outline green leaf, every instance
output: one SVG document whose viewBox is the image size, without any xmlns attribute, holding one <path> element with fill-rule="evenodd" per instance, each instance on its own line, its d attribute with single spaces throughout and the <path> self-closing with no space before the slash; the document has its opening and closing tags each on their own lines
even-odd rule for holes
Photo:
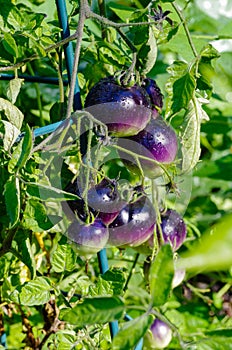
<svg viewBox="0 0 232 350">
<path fill-rule="evenodd" d="M 27 191 L 28 195 L 32 197 L 32 198 L 39 199 L 42 201 L 54 201 L 52 202 L 59 201 L 57 202 L 68 200 L 73 200 L 78 199 L 80 198 L 76 195 L 69 193 L 57 188 L 50 186 L 32 182 L 27 184 Z"/>
<path fill-rule="evenodd" d="M 23 138 L 19 143 L 14 151 L 12 155 L 12 157 L 8 164 L 8 171 L 12 173 L 21 168 L 25 165 L 30 155 L 32 147 L 32 132 L 29 126 L 27 124 L 25 134 Z"/>
<path fill-rule="evenodd" d="M 10 101 L 14 104 L 16 101 L 21 88 L 24 81 L 24 79 L 17 78 L 13 78 L 15 79 L 10 80 L 7 90 L 7 96 Z"/>
<path fill-rule="evenodd" d="M 46 231 L 50 229 L 57 223 L 61 220 L 61 217 L 57 216 L 48 215 L 47 211 L 43 204 L 38 201 L 33 199 L 29 199 L 26 203 L 26 204 L 23 215 L 23 226 L 28 229 L 33 231 L 34 232 L 41 232 Z"/>
<path fill-rule="evenodd" d="M 195 90 L 196 84 L 195 79 L 188 66 L 186 62 L 180 61 L 175 61 L 167 70 L 171 75 L 166 84 L 166 90 L 168 94 L 167 103 L 167 109 L 166 113 L 167 117 L 169 117 L 174 114 L 175 114 L 184 108 L 184 109 L 188 108 L 189 103 L 193 96 Z"/>
<path fill-rule="evenodd" d="M 157 44 L 156 40 L 152 26 L 149 26 L 148 30 L 149 36 L 148 34 L 148 39 L 142 46 L 138 53 L 138 59 L 140 59 L 142 64 L 142 74 L 146 75 L 154 67 L 157 57 Z"/>
<path fill-rule="evenodd" d="M 220 53 L 210 44 L 208 44 L 201 50 L 200 55 L 201 58 L 200 59 L 205 62 L 211 62 L 211 60 L 215 59 L 220 57 Z"/>
<path fill-rule="evenodd" d="M 201 124 L 202 120 L 208 120 L 208 116 L 204 110 L 203 111 L 202 105 L 198 99 L 194 98 L 190 103 L 187 111 L 184 118 L 184 122 L 181 128 L 181 140 L 182 162 L 182 173 L 188 173 L 195 167 L 199 160 L 201 152 L 200 142 L 200 138 Z"/>
<path fill-rule="evenodd" d="M 209 90 L 210 92 L 209 96 L 211 95 L 212 87 L 213 89 L 212 81 L 215 74 L 215 71 L 211 63 L 212 60 L 216 58 L 221 57 L 220 56 L 217 50 L 211 45 L 208 45 L 202 49 L 200 59 L 198 65 L 198 74 L 199 76 L 197 80 L 197 87 L 201 90 Z"/>
<path fill-rule="evenodd" d="M 3 45 L 4 47 L 12 56 L 17 58 L 18 56 L 18 50 L 17 45 L 12 35 L 8 32 L 6 33 L 4 33 L 3 40 Z"/>
<path fill-rule="evenodd" d="M 75 331 L 67 330 L 62 330 L 64 331 L 60 331 L 56 332 L 55 336 L 57 340 L 57 350 L 70 350 L 74 349 L 75 346 L 77 341 L 77 335 Z"/>
<path fill-rule="evenodd" d="M 133 16 L 133 14 L 135 10 L 133 7 L 125 6 L 121 4 L 118 4 L 114 2 L 110 2 L 109 4 L 108 2 L 108 6 L 122 21 L 127 22 L 132 14 Z"/>
<path fill-rule="evenodd" d="M 9 101 L 6 100 L 2 98 L 0 98 L 0 112 L 3 111 L 9 122 L 15 126 L 16 128 L 20 130 L 21 128 L 24 117 L 21 111 Z"/>
<path fill-rule="evenodd" d="M 232 155 L 230 154 L 229 154 L 224 157 L 214 160 L 215 161 L 209 160 L 200 162 L 194 172 L 194 176 L 203 177 L 208 177 L 214 179 L 219 179 L 227 181 L 231 181 L 232 167 Z"/>
<path fill-rule="evenodd" d="M 91 296 L 104 295 L 119 295 L 123 292 L 123 288 L 125 284 L 125 280 L 126 281 L 124 272 L 118 269 L 114 268 L 107 271 L 102 275 L 99 276 L 97 283 L 95 286 L 90 286 L 90 292 Z"/>
<path fill-rule="evenodd" d="M 20 133 L 20 130 L 17 128 L 11 123 L 7 121 L 3 120 L 1 121 L 4 126 L 5 132 L 4 131 L 3 142 L 4 150 L 9 152 L 11 148 L 15 142 Z"/>
<path fill-rule="evenodd" d="M 209 335 L 211 336 L 202 338 L 197 341 L 193 343 L 192 347 L 188 347 L 187 349 L 192 350 L 190 349 L 205 350 L 232 350 L 232 336 L 230 337 L 224 337 L 223 335 L 219 336 L 215 336 Z"/>
<path fill-rule="evenodd" d="M 51 258 L 52 270 L 53 270 L 58 273 L 62 273 L 66 270 L 67 271 L 71 271 L 75 268 L 76 264 L 76 254 L 73 250 L 69 244 L 58 244 L 58 245 L 56 249 L 52 254 Z"/>
<path fill-rule="evenodd" d="M 124 350 L 133 349 L 133 348 L 139 341 L 144 335 L 152 323 L 153 319 L 154 318 L 150 315 L 144 314 L 143 315 L 130 321 L 126 323 L 125 324 L 122 328 L 116 335 L 113 340 L 112 346 L 112 350 Z"/>
<path fill-rule="evenodd" d="M 19 300 L 21 305 L 33 306 L 36 305 L 42 305 L 46 303 L 50 300 L 51 294 L 51 292 L 50 294 L 52 288 L 50 282 L 48 278 L 41 277 L 37 277 L 37 278 L 31 281 L 26 283 L 20 288 L 19 293 Z"/>
<path fill-rule="evenodd" d="M 63 316 L 61 316 L 62 320 L 63 320 L 72 324 L 75 324 L 75 326 L 80 327 L 93 324 L 102 324 L 122 318 L 125 310 L 125 306 L 121 299 L 117 297 L 97 297 L 95 298 L 86 298 L 82 303 L 78 304 L 72 309 L 64 312 Z"/>
<path fill-rule="evenodd" d="M 224 217 L 207 231 L 202 235 L 201 240 L 192 245 L 191 250 L 190 250 L 182 254 L 180 259 L 176 262 L 178 268 L 184 268 L 189 271 L 196 273 L 200 271 L 213 271 L 224 270 L 230 268 L 232 263 L 232 256 L 231 252 L 232 242 L 232 214 L 231 214 Z"/>
<path fill-rule="evenodd" d="M 23 15 L 21 14 L 19 9 L 14 5 L 10 6 L 12 5 L 8 3 L 8 8 L 7 15 L 5 12 L 6 19 L 7 17 L 7 22 L 17 31 L 21 31 L 23 26 L 24 21 L 23 19 Z"/>
<path fill-rule="evenodd" d="M 169 294 L 172 288 L 172 282 L 174 274 L 173 257 L 173 253 L 170 245 L 165 243 L 160 249 L 153 262 L 151 266 L 150 273 L 150 284 L 151 294 L 153 306 L 160 306 L 166 303 L 169 297 Z"/>
<path fill-rule="evenodd" d="M 23 230 L 18 230 L 16 235 L 15 237 L 15 241 L 16 241 L 18 246 L 18 250 L 22 258 L 22 262 L 28 267 L 31 274 L 31 279 L 34 279 L 36 275 L 36 264 L 34 255 L 30 240 L 30 238 L 27 231 Z"/>
<path fill-rule="evenodd" d="M 6 183 L 4 187 L 4 194 L 7 213 L 10 219 L 10 228 L 12 228 L 18 223 L 20 215 L 20 194 L 19 179 L 15 176 L 11 176 Z"/>
</svg>

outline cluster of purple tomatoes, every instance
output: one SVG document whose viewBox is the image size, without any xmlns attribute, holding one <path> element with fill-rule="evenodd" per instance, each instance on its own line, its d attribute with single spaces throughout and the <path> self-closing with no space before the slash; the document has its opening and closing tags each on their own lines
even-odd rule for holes
<svg viewBox="0 0 232 350">
<path fill-rule="evenodd" d="M 143 189 L 135 190 L 129 201 L 125 201 L 121 196 L 115 179 L 102 178 L 100 182 L 90 187 L 86 196 L 87 204 L 82 196 L 77 180 L 67 186 L 66 191 L 79 195 L 80 199 L 64 203 L 64 209 L 72 221 L 68 229 L 68 237 L 79 251 L 83 255 L 93 254 L 99 251 L 107 245 L 123 248 L 128 247 L 145 247 L 152 252 L 154 231 L 160 243 L 171 243 L 174 252 L 180 247 L 186 236 L 186 226 L 181 216 L 175 211 L 171 209 L 161 212 L 161 221 L 160 225 L 162 233 L 157 231 L 157 215 L 151 201 Z M 119 147 L 119 155 L 126 167 L 130 170 L 135 171 L 149 178 L 159 177 L 164 172 L 160 164 L 167 165 L 175 161 L 178 149 L 178 142 L 176 134 L 173 128 L 167 124 L 160 114 L 163 104 L 163 97 L 160 90 L 155 81 L 149 78 L 142 79 L 141 85 L 125 86 L 112 77 L 101 79 L 89 92 L 85 101 L 85 109 L 107 126 L 110 137 L 114 139 Z M 133 153 L 139 156 L 140 167 L 133 157 Z"/>
</svg>

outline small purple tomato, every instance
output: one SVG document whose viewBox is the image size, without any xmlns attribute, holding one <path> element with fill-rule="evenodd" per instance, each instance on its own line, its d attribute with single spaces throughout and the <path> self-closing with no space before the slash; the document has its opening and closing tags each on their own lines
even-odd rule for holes
<svg viewBox="0 0 232 350">
<path fill-rule="evenodd" d="M 170 209 L 167 210 L 167 211 L 162 214 L 161 215 L 161 227 L 164 243 L 170 243 L 172 247 L 173 251 L 175 251 L 180 248 L 180 247 L 183 243 L 186 237 L 187 232 L 187 228 L 185 223 L 181 215 L 174 210 Z"/>
<path fill-rule="evenodd" d="M 96 253 L 105 247 L 107 243 L 109 237 L 109 233 L 107 228 L 100 219 L 95 219 L 93 223 L 89 224 L 85 224 L 80 222 L 76 220 L 69 226 L 67 232 L 67 236 L 69 240 L 72 244 L 75 250 L 81 255 L 90 255 Z"/>
<path fill-rule="evenodd" d="M 151 101 L 153 112 L 154 110 L 153 117 L 154 117 L 158 116 L 159 110 L 161 110 L 163 106 L 163 96 L 160 89 L 157 84 L 156 81 L 150 78 L 146 78 L 144 79 L 143 80 L 141 86 L 145 89 L 149 96 Z"/>
<path fill-rule="evenodd" d="M 128 246 L 132 247 L 139 246 L 149 238 L 153 233 L 156 220 L 156 216 L 154 208 L 147 196 L 143 195 L 136 200 L 132 202 L 130 202 L 122 208 L 118 215 L 115 219 L 109 226 L 109 244 L 113 246 L 125 247 Z"/>
<path fill-rule="evenodd" d="M 90 112 L 94 117 L 107 125 L 109 133 L 113 136 L 119 137 L 135 135 L 146 126 L 152 115 L 150 99 L 146 91 L 142 87 L 135 85 L 127 87 L 118 84 L 115 78 L 111 76 L 100 80 L 97 84 L 92 87 L 86 97 L 85 104 L 86 111 Z"/>
<path fill-rule="evenodd" d="M 171 341 L 172 337 L 172 331 L 168 325 L 162 321 L 156 318 L 152 324 L 150 328 L 152 335 L 150 338 L 150 349 L 163 349 L 168 346 Z"/>
<path fill-rule="evenodd" d="M 89 189 L 88 194 L 88 205 L 98 218 L 100 218 L 103 222 L 106 225 L 110 224 L 116 217 L 125 204 L 125 201 L 121 200 L 120 195 L 117 189 L 117 181 L 104 178 L 101 182 L 94 186 Z"/>
<path fill-rule="evenodd" d="M 158 227 L 155 227 L 155 233 L 157 236 L 158 241 L 163 242 L 165 244 L 169 243 L 174 251 L 178 250 L 183 243 L 186 237 L 187 232 L 187 228 L 185 223 L 181 215 L 174 210 L 168 208 L 167 212 L 161 213 L 161 221 L 160 225 L 162 233 L 162 239 L 159 232 Z M 154 238 L 152 234 L 145 243 L 139 246 L 137 250 L 142 253 L 147 254 L 151 254 L 152 250 L 154 246 Z M 179 272 L 183 274 L 185 272 Z"/>
<path fill-rule="evenodd" d="M 177 154 L 178 146 L 177 137 L 175 132 L 173 128 L 167 124 L 163 118 L 160 116 L 155 119 L 151 119 L 145 128 L 136 135 L 126 138 L 122 138 L 118 140 L 119 146 L 131 151 L 138 155 L 145 157 L 163 164 L 169 164 L 173 162 Z M 154 178 L 161 175 L 163 171 L 159 165 L 146 159 L 139 158 L 143 171 L 146 176 L 150 178 Z M 129 167 L 136 168 L 138 169 L 137 164 L 131 155 L 126 154 L 126 152 L 120 152 L 120 156 L 125 164 Z"/>
</svg>

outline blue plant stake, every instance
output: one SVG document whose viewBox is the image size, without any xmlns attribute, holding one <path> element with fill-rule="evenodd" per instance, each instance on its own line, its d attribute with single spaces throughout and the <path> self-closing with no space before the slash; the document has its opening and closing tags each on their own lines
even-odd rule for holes
<svg viewBox="0 0 232 350">
<path fill-rule="evenodd" d="M 69 28 L 66 4 L 65 0 L 56 0 L 56 3 L 59 20 L 62 30 L 62 39 L 66 38 L 70 36 L 70 32 Z M 71 79 L 73 68 L 74 55 L 73 46 L 71 42 L 68 43 L 68 44 L 64 46 L 64 50 L 69 83 L 71 82 Z M 82 108 L 80 96 L 80 90 L 78 82 L 78 78 L 76 78 L 76 81 L 74 93 L 74 110 L 81 110 Z"/>
</svg>

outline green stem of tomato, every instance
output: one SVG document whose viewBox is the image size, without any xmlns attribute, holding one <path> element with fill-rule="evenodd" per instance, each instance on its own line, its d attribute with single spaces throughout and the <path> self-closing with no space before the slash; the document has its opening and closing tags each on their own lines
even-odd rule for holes
<svg viewBox="0 0 232 350">
<path fill-rule="evenodd" d="M 179 8 L 175 2 L 171 2 L 172 6 L 180 19 L 183 26 L 184 30 L 186 34 L 187 39 L 192 50 L 194 56 L 197 57 L 198 55 L 197 51 L 194 44 L 189 30 L 187 25 L 186 20 L 182 13 L 182 12 Z"/>
<path fill-rule="evenodd" d="M 137 253 L 134 260 L 132 265 L 128 276 L 125 284 L 123 290 L 126 291 L 131 278 L 134 272 L 135 267 L 138 261 L 140 255 L 141 254 Z"/>
<path fill-rule="evenodd" d="M 79 19 L 77 28 L 76 32 L 77 38 L 75 51 L 74 56 L 73 68 L 71 80 L 70 84 L 70 88 L 69 92 L 67 109 L 66 118 L 70 118 L 72 111 L 73 102 L 74 98 L 74 93 L 76 81 L 76 77 L 77 75 L 80 56 L 82 38 L 83 36 L 84 24 L 87 17 L 87 12 L 88 4 L 86 0 L 81 0 L 80 3 L 80 8 Z"/>
<path fill-rule="evenodd" d="M 171 182 L 169 183 L 173 183 L 172 177 L 171 176 L 167 170 L 165 166 L 164 166 L 159 162 L 155 160 L 148 157 L 142 155 L 136 154 L 133 152 L 120 146 L 113 144 L 112 147 L 116 149 L 124 152 L 130 155 L 136 159 L 136 157 L 141 159 L 149 161 L 154 164 L 160 167 L 164 172 L 168 178 L 168 180 Z"/>
<path fill-rule="evenodd" d="M 41 126 L 45 126 L 45 123 L 43 117 L 42 105 L 40 89 L 39 88 L 38 83 L 34 83 L 34 86 L 36 91 L 36 95 L 38 107 L 40 120 L 40 124 Z M 28 69 L 31 75 L 34 76 L 34 72 L 30 63 L 28 65 Z"/>
<path fill-rule="evenodd" d="M 106 17 L 106 13 L 105 0 L 98 0 L 98 5 L 99 11 L 101 16 Z M 102 24 L 101 28 L 102 26 L 101 30 L 102 34 L 102 39 L 106 39 L 106 29 Z"/>
</svg>

